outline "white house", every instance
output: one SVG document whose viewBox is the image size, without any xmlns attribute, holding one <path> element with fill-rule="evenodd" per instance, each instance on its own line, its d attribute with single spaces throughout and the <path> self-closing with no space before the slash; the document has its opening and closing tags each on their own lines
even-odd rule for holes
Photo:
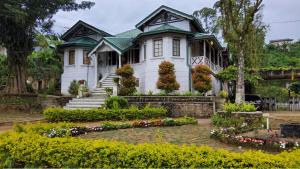
<svg viewBox="0 0 300 169">
<path fill-rule="evenodd" d="M 138 91 L 142 93 L 147 93 L 151 91 L 155 93 L 161 91 L 155 87 L 158 79 L 158 67 L 161 62 L 165 60 L 171 61 L 175 66 L 176 79 L 180 84 L 179 92 L 192 91 L 191 74 L 191 70 L 195 65 L 202 64 L 208 65 L 215 74 L 224 67 L 224 63 L 227 57 L 223 55 L 223 48 L 214 35 L 206 34 L 201 25 L 196 18 L 192 16 L 166 6 L 161 6 L 136 25 L 136 29 L 130 30 L 116 35 L 112 35 L 96 28 L 82 21 L 78 22 L 65 33 L 61 38 L 66 42 L 59 47 L 64 50 L 64 71 L 62 75 L 62 79 L 61 90 L 62 94 L 68 94 L 68 89 L 72 80 L 86 80 L 90 90 L 96 90 L 98 84 L 112 78 L 117 68 L 125 64 L 131 64 L 134 69 L 135 75 L 138 79 Z M 218 94 L 222 84 L 213 76 L 213 90 L 209 93 L 213 95 Z"/>
</svg>

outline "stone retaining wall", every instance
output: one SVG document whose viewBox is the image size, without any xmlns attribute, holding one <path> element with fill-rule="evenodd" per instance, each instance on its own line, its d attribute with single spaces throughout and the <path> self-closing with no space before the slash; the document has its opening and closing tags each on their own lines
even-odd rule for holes
<svg viewBox="0 0 300 169">
<path fill-rule="evenodd" d="M 213 97 L 191 96 L 129 96 L 125 97 L 131 105 L 136 105 L 140 107 L 149 104 L 152 106 L 159 107 L 157 106 L 162 106 L 166 107 L 169 111 L 170 112 L 170 116 L 174 117 L 185 116 L 189 116 L 197 118 L 208 117 L 210 117 L 215 111 L 215 98 Z"/>
</svg>

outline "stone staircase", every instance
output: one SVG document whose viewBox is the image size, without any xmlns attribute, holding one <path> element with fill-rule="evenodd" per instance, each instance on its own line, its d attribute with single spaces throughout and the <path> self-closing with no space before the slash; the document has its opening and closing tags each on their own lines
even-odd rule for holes
<svg viewBox="0 0 300 169">
<path fill-rule="evenodd" d="M 89 97 L 79 98 L 74 98 L 67 103 L 65 107 L 64 105 L 64 109 L 87 109 L 98 108 L 104 105 L 105 100 L 108 96 L 106 93 L 105 88 L 112 88 L 116 85 L 115 84 L 113 80 L 115 77 L 119 77 L 115 74 L 112 74 L 107 77 L 101 82 L 101 87 L 98 87 L 90 92 L 90 96 Z"/>
</svg>

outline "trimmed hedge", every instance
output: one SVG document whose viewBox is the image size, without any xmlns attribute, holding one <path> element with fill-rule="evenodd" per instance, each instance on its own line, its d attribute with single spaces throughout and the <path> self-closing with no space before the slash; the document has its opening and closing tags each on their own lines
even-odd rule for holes
<svg viewBox="0 0 300 169">
<path fill-rule="evenodd" d="M 284 152 L 276 155 L 264 153 L 259 151 L 248 151 L 244 153 L 236 153 L 223 150 L 217 150 L 204 146 L 180 146 L 168 144 L 147 144 L 133 145 L 115 141 L 95 140 L 87 140 L 75 138 L 49 138 L 35 134 L 21 133 L 8 133 L 0 136 L 0 168 L 9 167 L 7 168 L 20 167 L 35 168 L 39 167 L 44 168 L 80 168 L 136 168 L 300 168 L 300 163 L 299 159 L 300 155 L 300 150 L 295 150 L 292 152 Z"/>
<path fill-rule="evenodd" d="M 131 107 L 127 109 L 92 109 L 84 110 L 80 109 L 74 110 L 68 110 L 61 108 L 49 108 L 45 110 L 44 110 L 43 114 L 46 120 L 50 121 L 51 122 L 61 122 L 65 121 L 66 122 L 83 121 L 116 120 L 123 120 L 144 119 L 159 118 L 168 116 L 167 115 L 167 110 L 164 108 L 155 108 L 147 106 L 139 110 L 137 107 Z"/>
</svg>

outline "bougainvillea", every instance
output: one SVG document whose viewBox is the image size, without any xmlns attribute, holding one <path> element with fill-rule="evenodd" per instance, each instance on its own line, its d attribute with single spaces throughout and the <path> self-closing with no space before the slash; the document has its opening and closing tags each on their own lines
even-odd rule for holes
<svg viewBox="0 0 300 169">
<path fill-rule="evenodd" d="M 179 83 L 176 80 L 176 76 L 174 70 L 174 64 L 168 61 L 163 61 L 159 66 L 159 78 L 157 84 L 157 88 L 162 90 L 166 92 L 167 93 L 169 93 L 175 90 L 178 90 L 180 87 Z"/>
<path fill-rule="evenodd" d="M 210 76 L 211 72 L 211 71 L 208 66 L 204 65 L 198 65 L 194 68 L 193 69 L 192 77 L 193 83 L 193 88 L 199 92 L 201 93 L 205 93 L 210 90 L 212 89 L 212 81 Z"/>
<path fill-rule="evenodd" d="M 136 82 L 136 78 L 133 76 L 134 72 L 133 68 L 129 65 L 127 64 L 122 67 L 118 69 L 117 68 L 116 74 L 120 76 L 121 76 L 121 83 L 120 87 L 119 94 L 124 96 L 129 95 L 133 95 L 136 91 L 136 87 L 137 83 Z"/>
</svg>

